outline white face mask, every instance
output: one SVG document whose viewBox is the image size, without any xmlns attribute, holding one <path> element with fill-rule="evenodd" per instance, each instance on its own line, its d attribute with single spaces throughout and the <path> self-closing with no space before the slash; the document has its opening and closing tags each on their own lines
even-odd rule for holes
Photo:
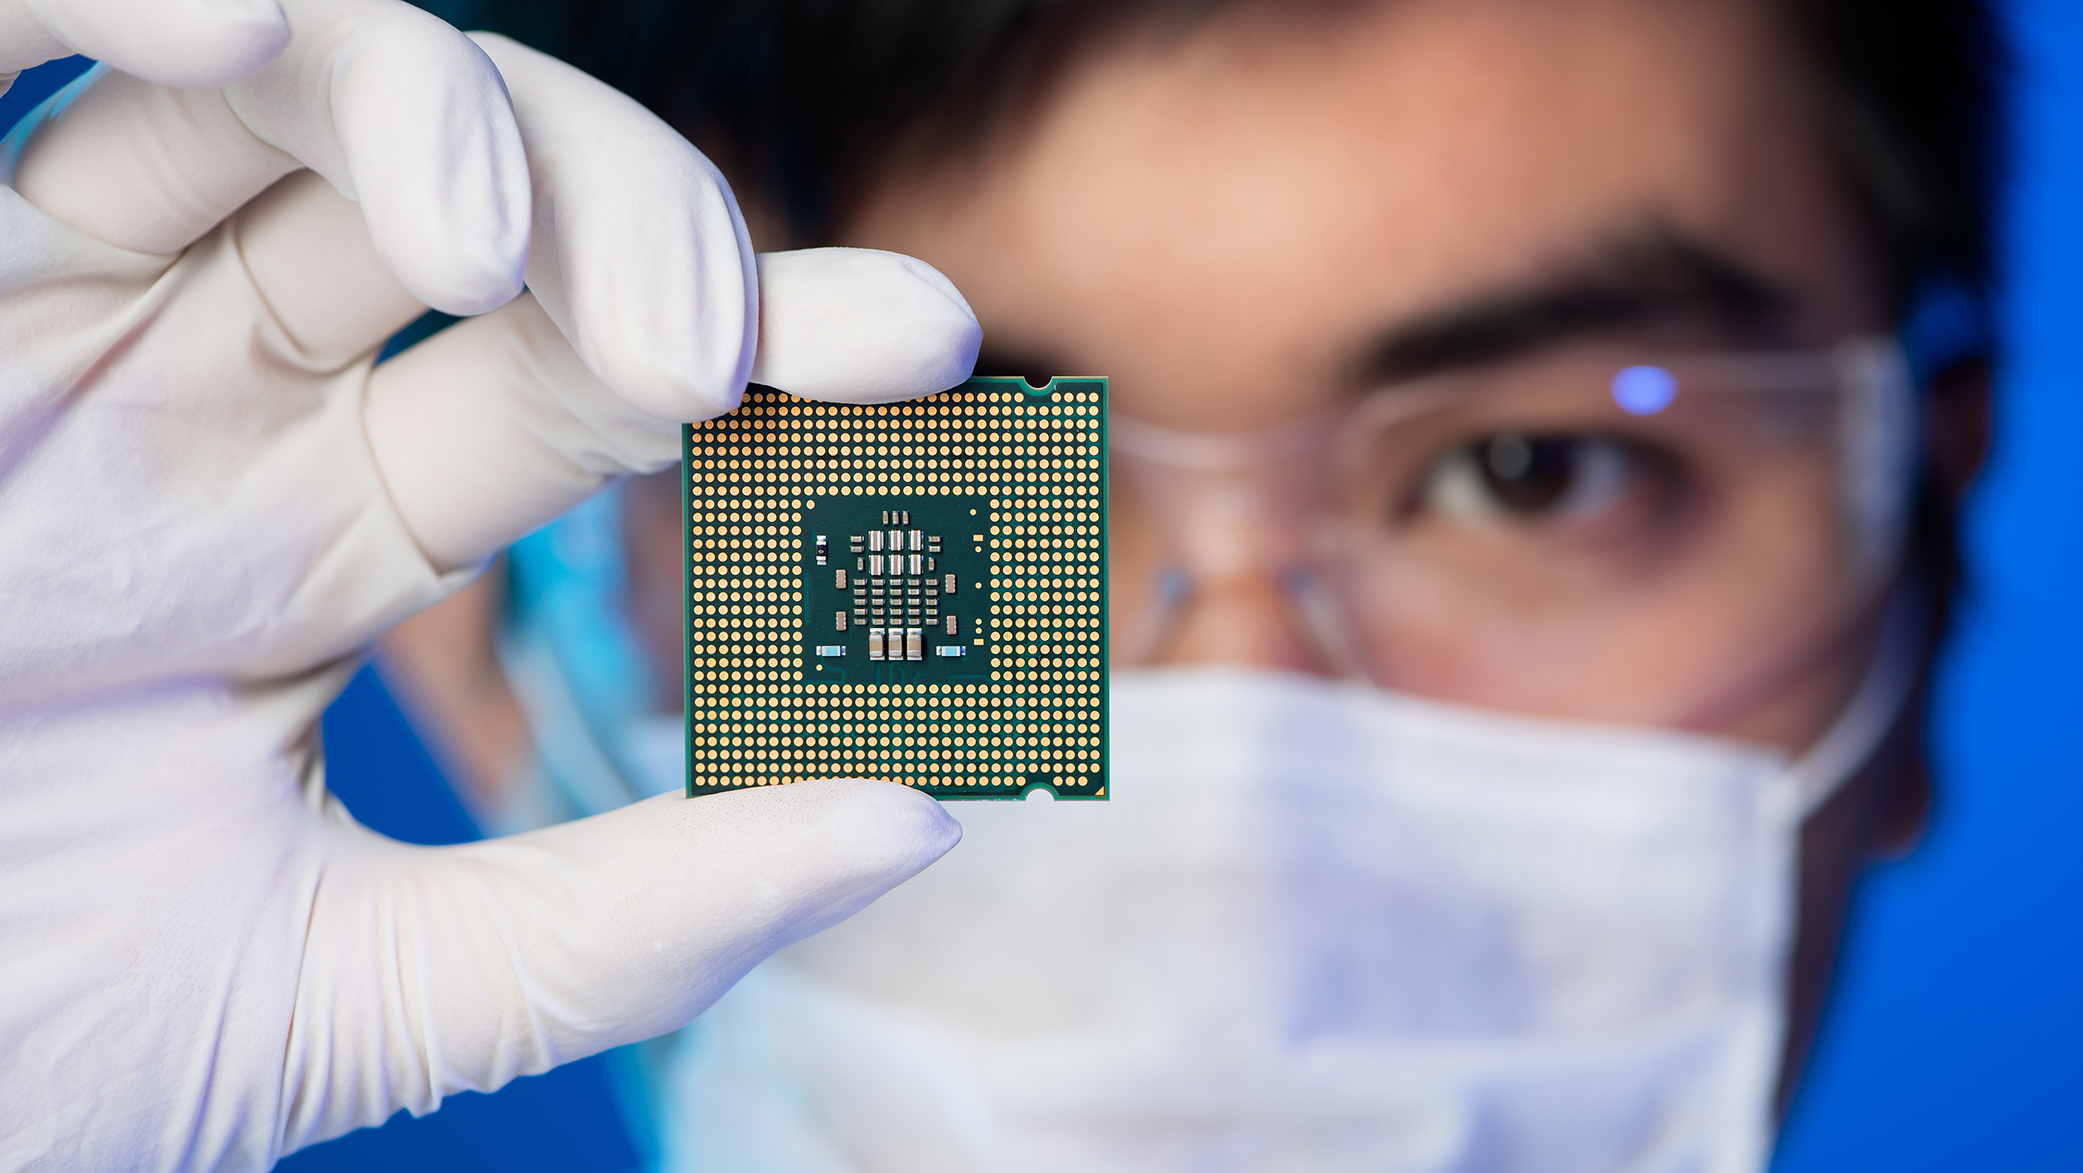
<svg viewBox="0 0 2083 1173">
<path fill-rule="evenodd" d="M 1772 753 L 1695 736 L 1587 726 L 1478 712 L 1285 674 L 1216 668 L 1116 674 L 1111 802 L 963 805 L 966 839 L 954 853 L 852 920 L 781 953 L 697 1022 L 664 1105 L 665 1141 L 677 1167 L 743 1170 L 1213 1170 L 1401 1171 L 1758 1170 L 1770 1154 L 1770 1095 L 1778 1063 L 1800 820 L 1868 752 L 1901 700 L 1900 664 L 1886 663 L 1802 767 Z"/>
</svg>

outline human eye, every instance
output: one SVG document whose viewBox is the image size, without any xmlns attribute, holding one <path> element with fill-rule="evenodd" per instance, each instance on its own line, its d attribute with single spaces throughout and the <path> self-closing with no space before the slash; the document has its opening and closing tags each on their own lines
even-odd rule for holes
<svg viewBox="0 0 2083 1173">
<path fill-rule="evenodd" d="M 1671 459 L 1646 446 L 1613 435 L 1503 431 L 1489 434 L 1447 450 L 1423 474 L 1404 512 L 1410 521 L 1429 519 L 1467 526 L 1575 527 L 1653 515 L 1667 505 L 1678 487 Z"/>
</svg>

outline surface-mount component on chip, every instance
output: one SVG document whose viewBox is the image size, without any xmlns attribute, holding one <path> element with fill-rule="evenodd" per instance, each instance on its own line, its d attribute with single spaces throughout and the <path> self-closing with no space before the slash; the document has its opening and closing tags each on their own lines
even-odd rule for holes
<svg viewBox="0 0 2083 1173">
<path fill-rule="evenodd" d="M 817 778 L 884 777 L 942 798 L 1016 798 L 1039 786 L 1062 798 L 1107 798 L 1107 710 L 1105 380 L 1061 378 L 1040 389 L 1016 378 L 977 378 L 949 392 L 901 404 L 858 406 L 815 402 L 754 386 L 737 411 L 684 430 L 688 791 L 696 795 Z"/>
</svg>

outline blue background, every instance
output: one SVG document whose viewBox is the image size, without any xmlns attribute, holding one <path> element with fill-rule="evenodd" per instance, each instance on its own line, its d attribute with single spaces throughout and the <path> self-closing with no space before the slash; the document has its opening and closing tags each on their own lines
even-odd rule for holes
<svg viewBox="0 0 2083 1173">
<path fill-rule="evenodd" d="M 1871 874 L 1864 887 L 1824 1036 L 1782 1141 L 1777 1173 L 1859 1170 L 2083 1170 L 2083 768 L 2078 762 L 2083 656 L 2083 477 L 2083 114 L 2083 7 L 2072 0 L 2015 0 L 2009 5 L 2019 49 L 2015 117 L 2019 162 L 2008 227 L 2007 358 L 1999 385 L 1997 446 L 1968 516 L 1969 559 L 1975 582 L 1941 678 L 1934 734 L 1942 789 L 1933 827 L 1917 855 Z"/>
<path fill-rule="evenodd" d="M 2008 355 L 2001 382 L 1997 451 L 1970 509 L 1969 544 L 1975 582 L 1943 671 L 1934 733 L 1943 786 L 1935 824 L 1917 855 L 1872 873 L 1863 885 L 1832 1010 L 1775 1161 L 1775 1173 L 1870 1170 L 2083 1170 L 2083 772 L 2076 759 L 2083 708 L 2083 543 L 2083 216 L 2083 7 L 2072 0 L 2016 0 L 2018 164 L 2009 225 Z M 615 1114 L 605 1062 L 593 1059 L 516 1083 L 493 1096 L 463 1094 L 423 1121 L 406 1116 L 292 1157 L 284 1170 L 500 1168 L 618 1173 L 642 1163 Z M 326 716 L 332 786 L 363 822 L 408 840 L 433 843 L 467 839 L 471 828 L 381 686 L 365 670 Z M 68 61 L 36 70 L 0 101 L 2 127 L 82 66 Z"/>
</svg>

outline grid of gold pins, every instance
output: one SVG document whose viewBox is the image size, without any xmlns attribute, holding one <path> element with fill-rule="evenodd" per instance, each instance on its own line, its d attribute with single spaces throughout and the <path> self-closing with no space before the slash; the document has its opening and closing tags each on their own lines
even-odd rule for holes
<svg viewBox="0 0 2083 1173">
<path fill-rule="evenodd" d="M 737 412 L 689 428 L 689 731 L 692 777 L 701 787 L 775 785 L 809 778 L 870 776 L 931 788 L 1017 788 L 1033 773 L 1090 782 L 1104 795 L 1103 482 L 1101 398 L 1097 390 L 1059 390 L 1043 405 L 1000 383 L 980 381 L 920 402 L 870 406 L 826 404 L 755 387 Z M 988 681 L 940 684 L 838 684 L 805 679 L 804 536 L 822 496 L 988 496 L 992 515 L 971 534 L 948 534 L 948 542 L 973 542 L 989 553 Z M 1014 719 L 1026 698 L 1056 701 L 1050 723 Z"/>
</svg>

